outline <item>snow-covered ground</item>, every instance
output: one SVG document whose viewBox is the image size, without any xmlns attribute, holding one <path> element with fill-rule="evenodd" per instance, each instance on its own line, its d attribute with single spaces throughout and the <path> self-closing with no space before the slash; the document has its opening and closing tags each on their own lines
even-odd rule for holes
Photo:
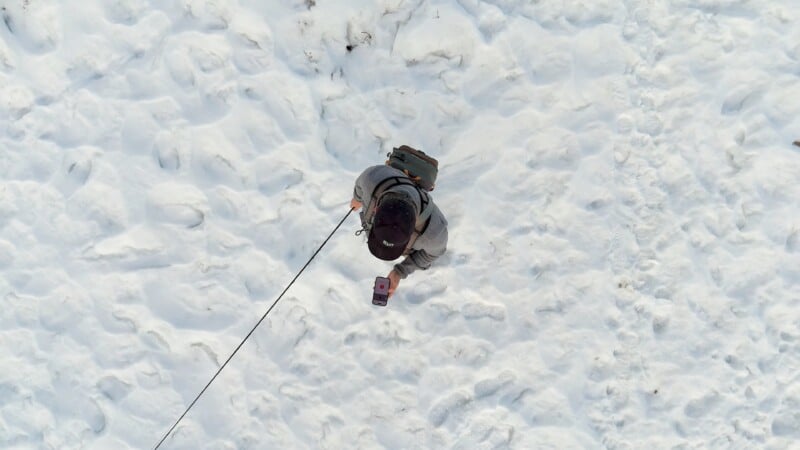
<svg viewBox="0 0 800 450">
<path fill-rule="evenodd" d="M 791 145 L 800 135 L 800 3 L 793 0 L 151 0 L 2 0 L 0 48 L 0 447 L 6 449 L 146 449 L 155 445 L 347 211 L 354 179 L 365 167 L 382 163 L 391 147 L 408 143 L 441 160 L 435 200 L 450 221 L 449 252 L 430 270 L 405 279 L 386 309 L 370 305 L 372 280 L 391 266 L 370 256 L 353 213 L 161 448 L 166 449 L 487 449 L 800 448 L 800 149 Z"/>
</svg>

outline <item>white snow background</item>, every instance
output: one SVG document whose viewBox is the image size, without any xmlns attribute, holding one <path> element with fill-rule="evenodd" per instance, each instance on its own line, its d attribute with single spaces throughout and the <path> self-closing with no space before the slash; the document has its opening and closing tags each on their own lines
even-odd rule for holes
<svg viewBox="0 0 800 450">
<path fill-rule="evenodd" d="M 791 145 L 800 135 L 800 2 L 792 0 L 86 0 L 2 0 L 0 51 L 0 449 L 146 449 L 154 446 L 348 210 L 354 179 L 366 167 L 382 163 L 393 146 L 413 145 L 440 159 L 440 176 L 433 196 L 449 221 L 449 251 L 432 269 L 406 278 L 386 309 L 370 305 L 372 281 L 392 266 L 370 256 L 353 213 L 164 444 L 161 449 L 793 449 L 800 446 L 800 149 Z"/>
</svg>

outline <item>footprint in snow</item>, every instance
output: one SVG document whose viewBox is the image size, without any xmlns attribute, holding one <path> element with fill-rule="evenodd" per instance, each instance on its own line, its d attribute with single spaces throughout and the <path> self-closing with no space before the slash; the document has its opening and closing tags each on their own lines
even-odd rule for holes
<svg viewBox="0 0 800 450">
<path fill-rule="evenodd" d="M 792 252 L 800 251 L 800 229 L 794 229 L 788 236 L 785 243 L 785 247 L 787 251 Z"/>
<path fill-rule="evenodd" d="M 14 2 L 4 2 L 1 10 L 3 22 L 8 31 L 14 36 L 22 48 L 31 53 L 40 54 L 56 50 L 61 40 L 61 32 L 63 25 L 60 21 L 61 16 L 56 5 L 52 5 L 47 2 L 12 1 Z"/>
<path fill-rule="evenodd" d="M 148 195 L 148 215 L 155 220 L 184 226 L 188 228 L 197 228 L 203 223 L 209 211 L 208 200 L 203 192 L 189 184 L 165 183 L 151 189 Z"/>
<path fill-rule="evenodd" d="M 108 398 L 113 401 L 119 401 L 128 395 L 132 389 L 131 385 L 114 376 L 106 376 L 98 381 L 97 388 Z"/>
<path fill-rule="evenodd" d="M 800 438 L 800 412 L 787 412 L 777 417 L 773 420 L 771 428 L 774 435 L 779 436 L 792 436 Z"/>
<path fill-rule="evenodd" d="M 92 172 L 93 166 L 93 162 L 90 155 L 76 154 L 72 154 L 65 157 L 62 167 L 62 171 L 58 174 L 54 184 L 64 195 L 68 197 L 85 184 Z"/>
<path fill-rule="evenodd" d="M 158 163 L 160 168 L 169 171 L 177 171 L 181 166 L 180 149 L 181 145 L 178 137 L 171 133 L 162 132 L 156 137 L 154 145 L 154 154 Z"/>
<path fill-rule="evenodd" d="M 484 398 L 498 393 L 500 390 L 516 381 L 516 377 L 511 371 L 504 371 L 496 377 L 485 379 L 477 383 L 474 387 L 475 397 L 478 399 Z"/>
<path fill-rule="evenodd" d="M 692 418 L 698 418 L 703 416 L 710 412 L 720 399 L 719 393 L 715 392 L 711 392 L 702 397 L 690 400 L 685 407 L 684 410 L 685 415 Z"/>
<path fill-rule="evenodd" d="M 451 414 L 461 411 L 472 402 L 472 398 L 468 394 L 461 392 L 456 392 L 451 394 L 434 404 L 429 413 L 429 421 L 436 427 L 442 426 Z"/>
<path fill-rule="evenodd" d="M 506 316 L 505 307 L 501 305 L 492 304 L 480 302 L 471 302 L 463 305 L 461 309 L 461 313 L 465 319 L 474 320 L 486 318 L 498 321 L 504 321 Z"/>
<path fill-rule="evenodd" d="M 443 293 L 447 289 L 447 285 L 442 280 L 434 279 L 422 282 L 416 285 L 407 295 L 407 302 L 414 304 L 420 304 Z"/>
</svg>

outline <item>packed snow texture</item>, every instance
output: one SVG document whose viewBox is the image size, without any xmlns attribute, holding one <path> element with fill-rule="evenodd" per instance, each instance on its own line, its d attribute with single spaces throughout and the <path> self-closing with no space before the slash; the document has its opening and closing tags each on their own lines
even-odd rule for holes
<svg viewBox="0 0 800 450">
<path fill-rule="evenodd" d="M 483 0 L 99 0 L 93 1 L 3 0 L 0 28 L 0 394 L 0 447 L 8 449 L 152 449 L 346 213 L 356 176 L 402 143 L 423 149 L 442 163 L 434 198 L 449 220 L 450 250 L 432 268 L 405 279 L 385 309 L 370 304 L 372 281 L 392 267 L 370 256 L 353 213 L 164 444 L 163 449 L 487 449 L 798 448 L 800 421 L 800 149 L 791 145 L 800 135 L 800 3 L 789 0 Z"/>
</svg>

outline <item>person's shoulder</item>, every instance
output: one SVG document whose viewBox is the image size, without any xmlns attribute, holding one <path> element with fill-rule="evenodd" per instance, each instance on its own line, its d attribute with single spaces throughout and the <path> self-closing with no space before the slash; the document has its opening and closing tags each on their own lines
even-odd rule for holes
<svg viewBox="0 0 800 450">
<path fill-rule="evenodd" d="M 404 173 L 400 170 L 386 164 L 371 166 L 368 170 L 373 170 L 380 173 L 387 174 L 387 176 L 404 176 Z"/>
<path fill-rule="evenodd" d="M 381 180 L 392 177 L 401 176 L 405 176 L 403 172 L 397 169 L 387 165 L 376 165 L 366 168 L 363 173 L 371 179 L 376 180 Z"/>
<path fill-rule="evenodd" d="M 359 179 L 368 180 L 366 179 L 373 180 L 378 179 L 382 176 L 381 174 L 383 166 L 377 165 L 371 166 L 363 170 L 359 176 Z"/>
</svg>

